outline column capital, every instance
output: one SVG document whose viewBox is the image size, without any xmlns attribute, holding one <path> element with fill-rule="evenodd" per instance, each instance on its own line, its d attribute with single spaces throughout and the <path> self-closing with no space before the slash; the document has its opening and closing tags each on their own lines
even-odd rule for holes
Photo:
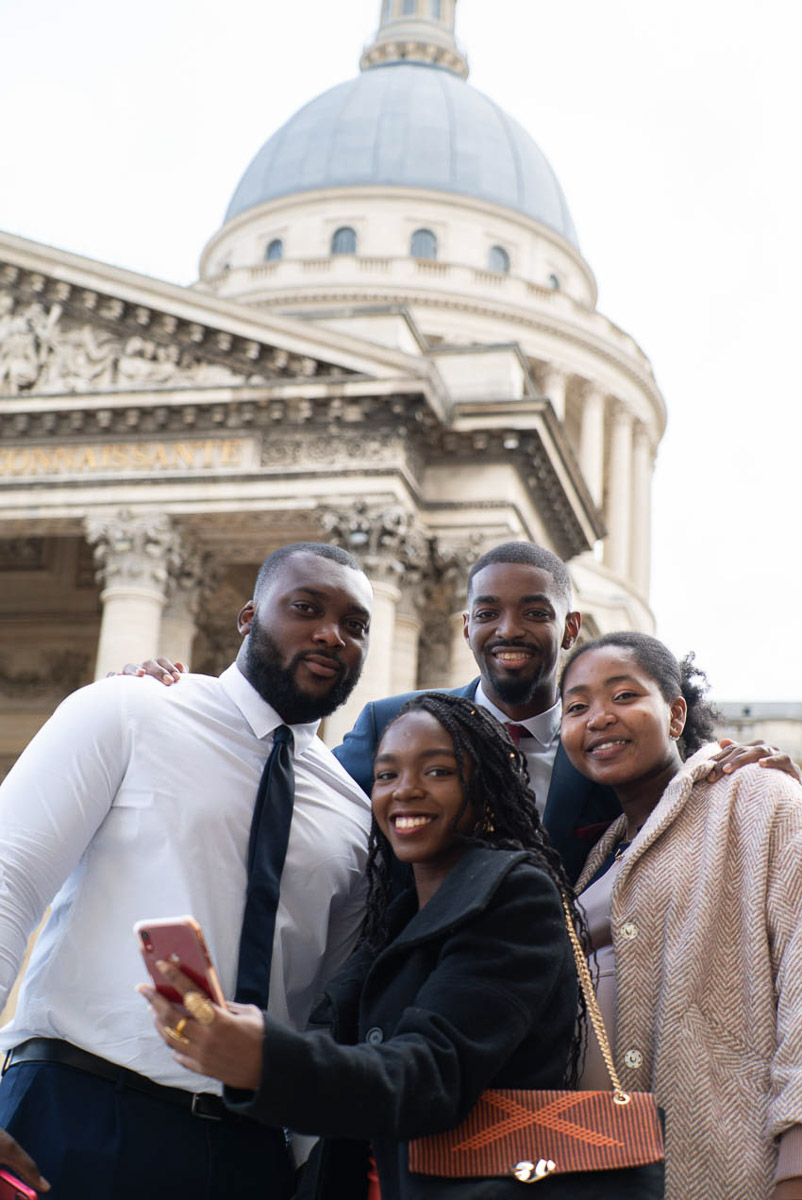
<svg viewBox="0 0 802 1200">
<path fill-rule="evenodd" d="M 134 514 L 130 509 L 120 509 L 112 513 L 88 516 L 84 523 L 86 539 L 93 548 L 97 579 L 104 589 L 104 595 L 111 590 L 128 590 L 155 593 L 165 598 L 169 575 L 176 551 L 177 538 L 170 518 L 161 513 Z"/>
<path fill-rule="evenodd" d="M 611 413 L 613 424 L 620 426 L 625 426 L 634 430 L 636 419 L 632 411 L 625 402 L 617 398 L 612 401 L 611 408 Z"/>
<path fill-rule="evenodd" d="M 453 674 L 453 632 L 455 621 L 461 629 L 461 613 L 465 605 L 468 578 L 471 566 L 488 546 L 487 540 L 477 532 L 452 540 L 433 538 L 430 568 L 423 582 L 419 600 L 423 613 L 420 663 L 418 685 L 423 688 L 450 687 Z"/>
<path fill-rule="evenodd" d="M 602 402 L 606 397 L 607 393 L 596 381 L 585 378 L 579 379 L 579 394 L 582 400 L 585 401 L 596 399 Z"/>
<path fill-rule="evenodd" d="M 430 551 L 430 538 L 418 524 L 414 516 L 400 505 L 375 503 L 359 500 L 351 507 L 340 509 L 327 509 L 322 515 L 322 522 L 328 541 L 352 553 L 358 560 L 369 577 L 379 582 L 410 586 L 420 581 L 429 563 Z"/>
<path fill-rule="evenodd" d="M 642 421 L 635 419 L 633 434 L 634 444 L 636 451 L 642 451 L 647 450 L 649 455 L 650 461 L 654 460 L 656 449 L 651 433 L 647 425 Z"/>
<path fill-rule="evenodd" d="M 174 538 L 167 561 L 168 576 L 166 586 L 167 605 L 179 606 L 192 617 L 196 617 L 204 599 L 216 589 L 222 570 L 212 554 L 201 547 L 191 535 L 179 530 L 174 530 Z"/>
</svg>

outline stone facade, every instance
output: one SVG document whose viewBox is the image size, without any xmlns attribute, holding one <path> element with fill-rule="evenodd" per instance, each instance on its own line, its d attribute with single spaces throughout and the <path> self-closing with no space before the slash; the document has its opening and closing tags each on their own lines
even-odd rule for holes
<svg viewBox="0 0 802 1200">
<path fill-rule="evenodd" d="M 331 540 L 357 553 L 375 586 L 377 608 L 368 667 L 351 703 L 328 721 L 327 738 L 337 741 L 365 699 L 407 688 L 463 683 L 472 667 L 460 633 L 467 566 L 480 552 L 505 539 L 534 539 L 568 559 L 589 633 L 627 626 L 649 630 L 649 501 L 654 458 L 665 423 L 665 409 L 647 359 L 632 338 L 596 311 L 596 281 L 573 241 L 531 216 L 485 199 L 424 188 L 354 185 L 299 192 L 254 205 L 228 220 L 203 251 L 198 284 L 180 288 L 4 234 L 0 239 L 0 772 L 7 766 L 64 693 L 108 671 L 158 651 L 213 672 L 225 666 L 237 649 L 235 617 L 267 552 L 291 540 Z M 372 71 L 398 59 L 465 76 L 468 64 L 454 41 L 455 0 L 416 0 L 415 12 L 384 0 L 377 40 L 364 51 L 363 66 Z M 335 249 L 333 234 L 347 226 L 356 236 L 347 253 Z M 422 229 L 435 239 L 422 248 L 413 238 Z"/>
</svg>

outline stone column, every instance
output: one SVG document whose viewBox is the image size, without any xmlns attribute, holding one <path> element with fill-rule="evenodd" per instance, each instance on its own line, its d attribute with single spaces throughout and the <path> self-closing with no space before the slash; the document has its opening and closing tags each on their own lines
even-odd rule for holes
<svg viewBox="0 0 802 1200">
<path fill-rule="evenodd" d="M 329 540 L 348 550 L 358 558 L 374 589 L 374 610 L 371 624 L 370 647 L 359 683 L 346 704 L 326 719 L 325 736 L 329 745 L 336 745 L 353 724 L 365 703 L 393 694 L 400 679 L 404 690 L 412 690 L 417 672 L 417 656 L 411 652 L 414 623 L 407 617 L 397 624 L 397 610 L 402 593 L 402 585 L 409 587 L 419 578 L 426 556 L 426 539 L 406 510 L 396 505 L 369 504 L 359 500 L 350 510 L 331 510 L 324 515 L 323 521 Z"/>
<path fill-rule="evenodd" d="M 462 614 L 466 607 L 467 581 L 470 567 L 487 547 L 482 534 L 475 532 L 459 542 L 447 543 L 433 539 L 430 565 L 424 585 L 425 611 L 426 616 L 421 639 L 422 660 L 419 672 L 419 686 L 431 689 L 461 686 L 476 674 L 475 664 L 462 634 Z"/>
<path fill-rule="evenodd" d="M 408 588 L 405 583 L 401 590 L 400 604 L 395 616 L 395 647 L 392 664 L 390 694 L 396 694 L 417 689 L 419 644 L 421 629 L 421 622 L 412 599 L 408 595 Z"/>
<path fill-rule="evenodd" d="M 87 541 L 93 546 L 98 579 L 103 586 L 101 597 L 103 609 L 94 678 L 102 678 L 110 671 L 118 671 L 128 662 L 135 662 L 152 655 L 160 646 L 160 628 L 165 600 L 169 565 L 175 542 L 171 520 L 166 515 L 154 513 L 134 514 L 128 510 L 120 510 L 111 516 L 87 517 L 85 525 Z"/>
<path fill-rule="evenodd" d="M 453 688 L 462 686 L 479 673 L 478 668 L 464 636 L 464 625 L 463 614 L 466 610 L 465 602 L 461 608 L 452 614 L 449 622 L 451 637 L 451 648 L 448 687 Z"/>
<path fill-rule="evenodd" d="M 603 393 L 593 384 L 587 383 L 583 391 L 582 399 L 579 458 L 583 476 L 594 501 L 599 509 L 602 505 L 604 481 L 605 417 L 605 399 Z"/>
<path fill-rule="evenodd" d="M 632 520 L 631 551 L 630 563 L 632 580 L 638 593 L 647 601 L 650 585 L 651 539 L 651 493 L 653 469 L 653 456 L 647 428 L 639 421 L 635 428 L 633 455 Z"/>
<path fill-rule="evenodd" d="M 543 376 L 543 395 L 550 400 L 556 415 L 561 422 L 565 420 L 566 400 L 566 391 L 567 377 L 565 372 L 556 367 L 548 367 Z"/>
<path fill-rule="evenodd" d="M 632 505 L 633 425 L 633 416 L 623 404 L 617 404 L 612 421 L 608 486 L 607 522 L 609 533 L 604 550 L 604 562 L 614 573 L 625 579 L 629 579 Z"/>
<path fill-rule="evenodd" d="M 216 581 L 216 574 L 211 565 L 209 555 L 204 555 L 192 541 L 182 537 L 176 543 L 170 566 L 166 604 L 162 615 L 159 645 L 159 654 L 175 661 L 181 661 L 191 669 L 193 644 L 197 630 L 197 619 L 204 593 L 208 593 Z"/>
</svg>

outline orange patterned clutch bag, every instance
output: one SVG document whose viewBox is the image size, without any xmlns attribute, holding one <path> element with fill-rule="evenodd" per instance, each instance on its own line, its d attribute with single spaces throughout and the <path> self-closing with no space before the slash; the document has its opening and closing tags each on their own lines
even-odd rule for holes
<svg viewBox="0 0 802 1200">
<path fill-rule="evenodd" d="M 448 1178 L 487 1177 L 513 1177 L 528 1184 L 551 1175 L 643 1168 L 664 1160 L 662 1121 L 653 1093 L 624 1092 L 618 1077 L 586 960 L 573 925 L 569 907 L 564 900 L 565 917 L 589 1018 L 598 1040 L 612 1086 L 611 1091 L 527 1090 L 486 1090 L 466 1118 L 454 1129 L 414 1140 L 409 1143 L 409 1168 L 414 1173 Z M 651 1175 L 643 1194 L 650 1194 Z"/>
<path fill-rule="evenodd" d="M 455 1129 L 410 1142 L 409 1165 L 411 1172 L 446 1177 L 516 1176 L 527 1182 L 546 1175 L 641 1166 L 663 1160 L 663 1129 L 652 1093 L 628 1093 L 627 1103 L 616 1102 L 612 1091 L 485 1090 L 467 1118 Z"/>
</svg>

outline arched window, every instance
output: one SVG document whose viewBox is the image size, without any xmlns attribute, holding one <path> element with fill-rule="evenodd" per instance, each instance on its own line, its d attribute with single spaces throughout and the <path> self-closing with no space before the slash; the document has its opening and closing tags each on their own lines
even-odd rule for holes
<svg viewBox="0 0 802 1200">
<path fill-rule="evenodd" d="M 560 290 L 561 285 L 559 277 L 555 273 L 551 273 L 548 278 L 548 284 L 551 289 L 556 290 Z"/>
<path fill-rule="evenodd" d="M 403 0 L 402 13 L 404 15 L 415 15 L 417 7 L 417 0 Z"/>
<path fill-rule="evenodd" d="M 273 261 L 283 259 L 283 241 L 277 238 L 270 241 L 266 249 L 265 256 L 266 261 Z"/>
<path fill-rule="evenodd" d="M 353 228 L 349 227 L 340 227 L 334 232 L 331 243 L 331 255 L 355 254 L 357 247 L 357 235 Z"/>
<path fill-rule="evenodd" d="M 510 261 L 509 256 L 505 249 L 497 245 L 490 248 L 488 256 L 488 270 L 508 274 L 510 270 Z"/>
<path fill-rule="evenodd" d="M 410 246 L 410 255 L 415 258 L 421 259 L 436 260 L 437 256 L 437 239 L 434 233 L 427 229 L 417 229 L 412 236 Z"/>
<path fill-rule="evenodd" d="M 392 16 L 393 0 L 385 0 L 384 9 L 384 19 L 387 20 L 391 19 Z"/>
<path fill-rule="evenodd" d="M 435 19 L 439 20 L 442 19 L 442 0 L 431 0 L 431 16 Z"/>
</svg>

